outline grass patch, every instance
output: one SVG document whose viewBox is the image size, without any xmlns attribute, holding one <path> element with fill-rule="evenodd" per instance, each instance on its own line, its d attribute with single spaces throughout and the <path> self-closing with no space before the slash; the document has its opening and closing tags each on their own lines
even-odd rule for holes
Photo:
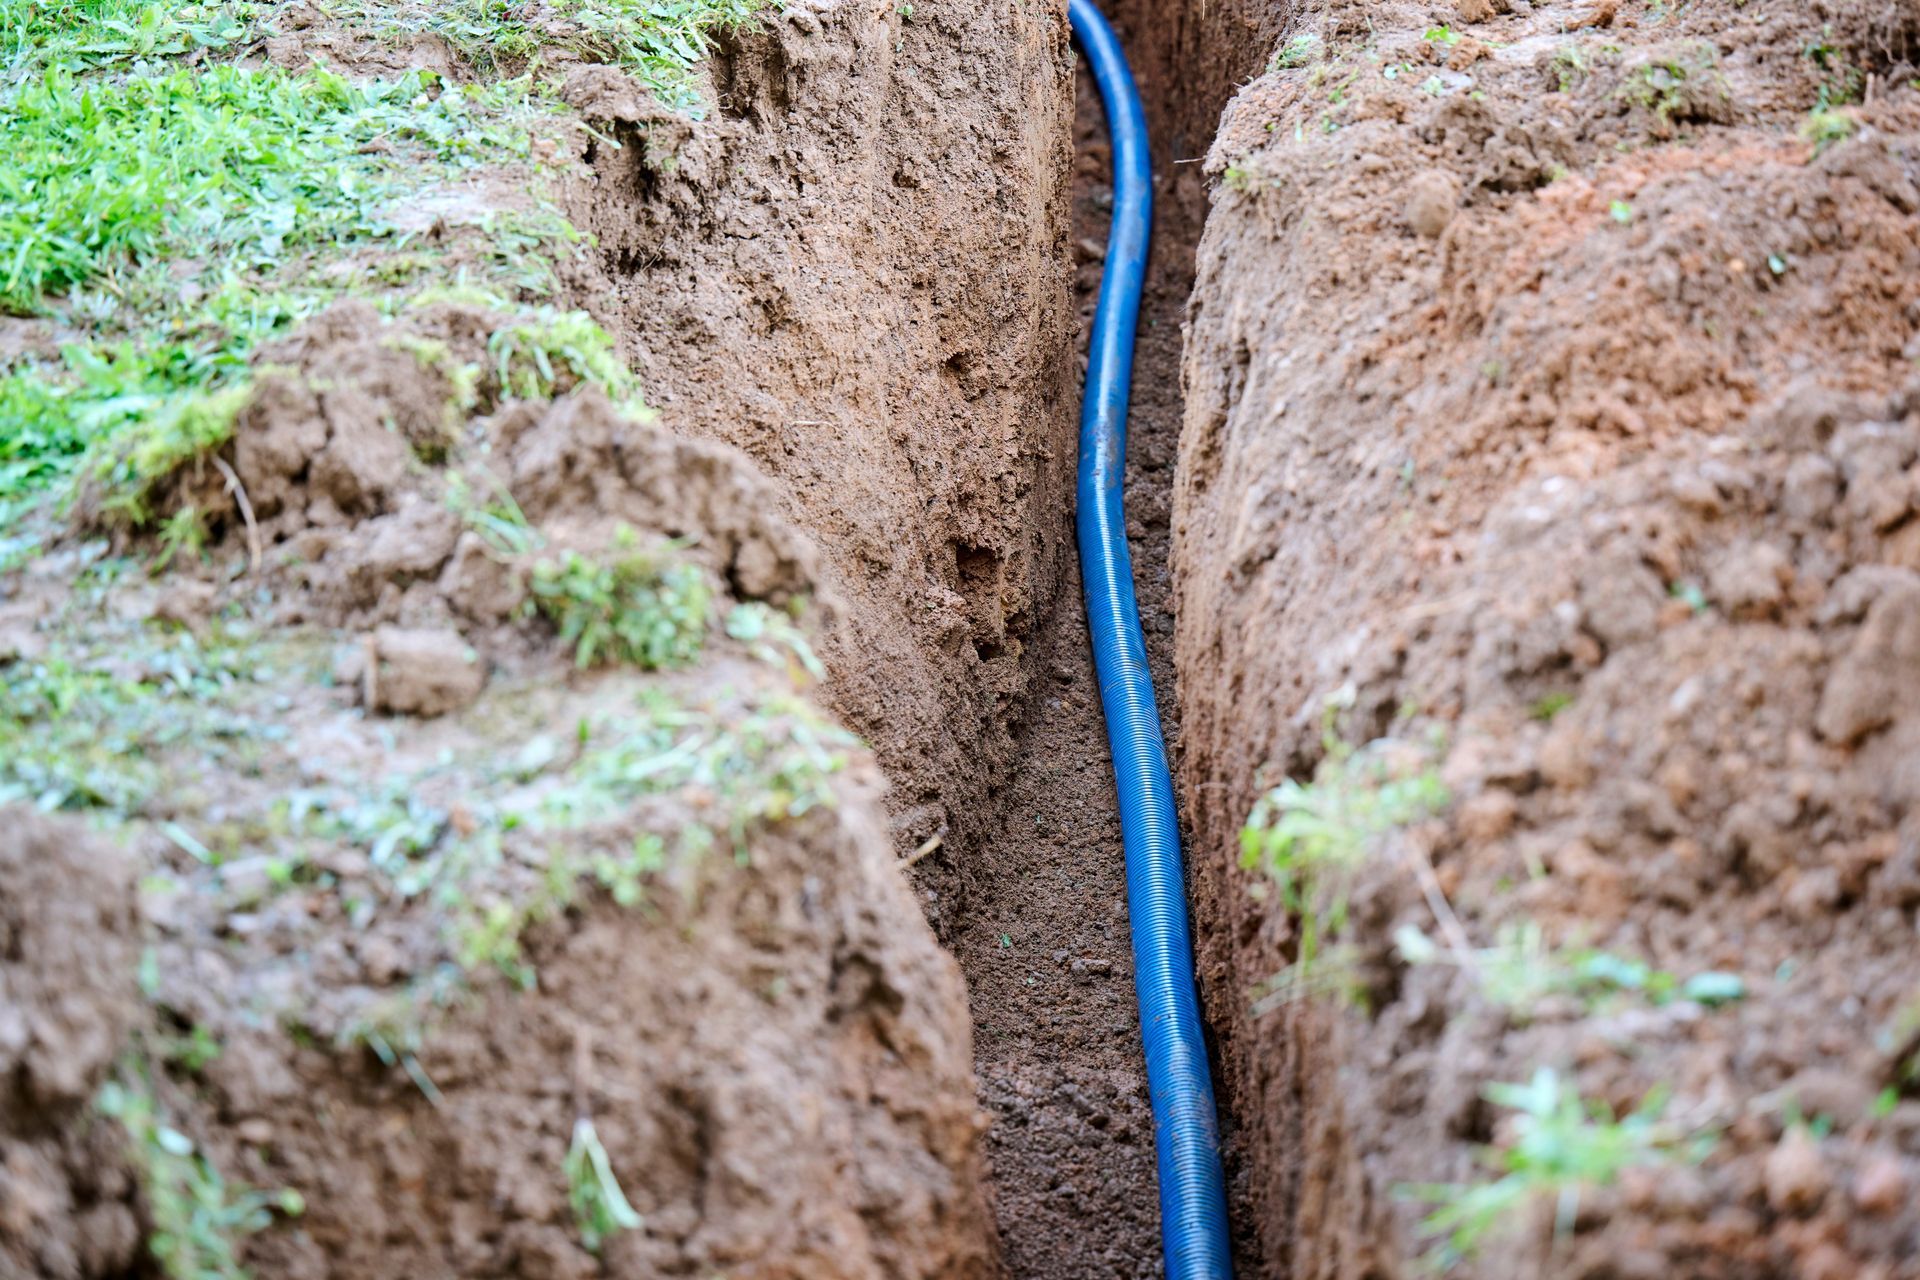
<svg viewBox="0 0 1920 1280">
<path fill-rule="evenodd" d="M 251 3 L 207 3 L 172 5 L 149 0 L 0 0 L 0 77 L 8 87 L 16 86 L 53 66 L 85 71 L 201 52 L 220 54 L 236 49 L 251 36 L 258 5 Z"/>
<path fill-rule="evenodd" d="M 1556 1236 L 1571 1233 L 1583 1190 L 1612 1185 L 1626 1169 L 1655 1165 L 1681 1158 L 1703 1159 L 1712 1145 L 1711 1135 L 1684 1136 L 1659 1120 L 1664 1097 L 1655 1093 L 1630 1115 L 1617 1120 L 1603 1104 L 1585 1102 L 1549 1068 L 1540 1068 L 1528 1084 L 1491 1084 L 1483 1092 L 1488 1101 L 1515 1111 L 1513 1144 L 1486 1154 L 1487 1163 L 1498 1176 L 1482 1183 L 1410 1185 L 1396 1189 L 1401 1198 L 1438 1205 L 1421 1223 L 1425 1233 L 1445 1237 L 1428 1260 L 1442 1270 L 1472 1257 L 1495 1232 L 1520 1228 L 1531 1202 L 1544 1197 L 1554 1201 Z"/>
<path fill-rule="evenodd" d="M 261 655 L 247 647 L 244 638 L 218 632 L 204 644 L 185 631 L 170 636 L 149 630 L 84 652 L 55 649 L 43 658 L 0 666 L 0 803 L 25 802 L 46 810 L 103 810 L 125 816 L 141 812 L 161 787 L 161 760 L 173 745 L 185 743 L 215 762 L 225 757 L 228 748 L 270 739 L 275 733 L 225 708 L 236 690 L 262 674 Z M 136 665 L 139 675 L 121 674 Z"/>
<path fill-rule="evenodd" d="M 216 66 L 108 83 L 84 81 L 58 66 L 21 87 L 0 130 L 17 161 L 0 172 L 0 310 L 39 315 L 87 337 L 64 344 L 57 357 L 31 355 L 0 371 L 0 516 L 10 523 L 78 470 L 88 452 L 139 425 L 143 439 L 95 456 L 93 465 L 120 469 L 177 427 L 208 427 L 208 400 L 243 382 L 254 351 L 349 291 L 378 295 L 446 266 L 451 243 L 415 252 L 392 218 L 406 198 L 483 165 L 530 158 L 534 132 L 555 118 L 555 108 L 520 84 L 466 90 L 421 72 L 384 82 L 352 83 L 330 73 Z M 569 251 L 580 235 L 555 213 L 477 215 L 460 242 L 483 241 L 486 249 L 459 269 L 517 295 L 552 291 L 551 254 Z M 146 498 L 143 470 L 127 495 L 131 515 Z"/>
<path fill-rule="evenodd" d="M 441 85 L 432 73 L 415 72 L 392 81 L 352 82 L 323 69 L 295 75 L 278 70 L 218 66 L 108 84 L 84 83 L 59 67 L 21 88 L 2 127 L 13 162 L 0 173 L 0 305 L 19 315 L 44 311 L 50 299 L 80 287 L 99 288 L 122 300 L 153 282 L 137 278 L 141 265 L 189 259 L 202 279 L 278 265 L 292 251 L 392 235 L 383 211 L 403 190 L 419 185 L 411 169 L 424 160 L 476 166 L 499 144 L 524 154 L 525 129 L 500 131 L 486 115 L 484 96 Z"/>
<path fill-rule="evenodd" d="M 712 596 L 706 575 L 694 565 L 640 547 L 637 536 L 624 526 L 618 530 L 612 555 L 601 560 L 569 551 L 563 559 L 536 564 L 530 581 L 533 606 L 557 625 L 562 642 L 573 647 L 578 667 L 621 661 L 649 670 L 686 665 L 698 656 L 704 642 Z"/>
<path fill-rule="evenodd" d="M 703 105 L 692 69 L 710 54 L 716 35 L 750 28 L 767 0 L 559 0 L 537 7 L 510 0 L 456 0 L 447 4 L 412 4 L 375 1 L 361 4 L 355 17 L 380 38 L 394 42 L 411 39 L 424 29 L 441 36 L 481 75 L 514 75 L 538 63 L 544 50 L 562 50 L 588 60 L 618 65 L 633 73 L 669 107 L 698 116 Z"/>
</svg>

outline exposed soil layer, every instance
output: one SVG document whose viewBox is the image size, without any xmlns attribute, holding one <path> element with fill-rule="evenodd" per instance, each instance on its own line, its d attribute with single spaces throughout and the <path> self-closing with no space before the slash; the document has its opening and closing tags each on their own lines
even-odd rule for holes
<svg viewBox="0 0 1920 1280">
<path fill-rule="evenodd" d="M 696 129 L 619 87 L 580 83 L 572 100 L 622 146 L 589 148 L 590 180 L 575 193 L 581 224 L 597 234 L 609 284 L 599 301 L 673 429 L 736 444 L 779 484 L 781 510 L 822 546 L 822 588 L 840 622 L 824 636 L 831 704 L 873 745 L 892 781 L 889 802 L 902 852 L 944 833 L 968 844 L 992 824 L 986 791 L 1005 777 L 1013 754 L 1010 726 L 1031 669 L 1022 652 L 1072 549 L 1059 511 L 1074 466 L 1067 195 L 1070 65 L 1063 9 L 1012 4 L 973 6 L 937 2 L 913 6 L 796 5 L 723 52 L 711 69 L 721 111 Z M 968 883 L 964 866 L 942 883 L 930 914 L 941 925 Z"/>
<path fill-rule="evenodd" d="M 1235 97 L 1207 160 L 1214 191 L 1192 307 L 1175 527 L 1185 798 L 1194 825 L 1204 958 L 1266 1275 L 1391 1276 L 1448 1256 L 1421 1219 L 1452 1193 L 1407 1187 L 1490 1185 L 1523 1125 L 1486 1087 L 1544 1077 L 1562 1103 L 1633 1113 L 1656 1085 L 1671 1091 L 1645 1146 L 1571 1199 L 1540 1178 L 1462 1245 L 1462 1275 L 1913 1276 L 1920 1107 L 1912 1098 L 1915 803 L 1916 406 L 1912 362 L 1920 350 L 1920 10 L 1911 5 L 1495 3 L 1448 5 L 1313 3 L 1259 53 L 1273 64 Z M 1317 951 L 1267 875 L 1238 869 L 1240 832 L 1261 793 L 1288 777 L 1309 785 L 1368 851 L 1311 892 Z M 1384 780 L 1445 788 L 1448 803 L 1374 826 Z M 1716 976 L 1696 1000 L 1668 988 L 1705 973 Z"/>
<path fill-rule="evenodd" d="M 137 737 L 112 795 L 127 875 L 94 891 L 59 869 L 95 853 L 74 824 L 5 823 L 0 904 L 36 904 L 60 888 L 77 914 L 140 894 L 85 953 L 34 944 L 34 913 L 0 918 L 10 1021 L 0 1021 L 10 1100 L 0 1115 L 0 1258 L 32 1275 L 101 1277 L 154 1266 L 140 1246 L 208 1176 L 276 1195 L 222 1230 L 255 1275 L 976 1276 L 995 1270 L 963 989 L 894 858 L 938 836 L 946 845 L 911 871 L 936 928 L 955 930 L 981 878 L 1001 905 L 1016 885 L 974 857 L 1001 818 L 986 796 L 1009 776 L 1039 620 L 1069 580 L 1073 381 L 1067 187 L 1071 99 L 1062 8 L 794 5 L 709 65 L 716 114 L 698 123 L 662 110 L 618 70 L 575 65 L 559 92 L 581 121 L 565 205 L 599 243 L 563 270 L 555 309 L 586 308 L 614 333 L 658 419 L 633 414 L 564 372 L 537 395 L 520 390 L 499 353 L 513 319 L 480 303 L 334 307 L 262 355 L 232 436 L 143 495 L 162 513 L 190 503 L 208 517 L 209 552 L 143 574 L 157 548 L 84 491 L 60 547 L 0 584 L 0 658 L 10 687 L 162 690 L 166 732 Z M 666 671 L 575 671 L 569 625 L 536 584 L 572 553 L 664 583 L 698 582 L 693 653 L 648 660 Z M 1131 1161 L 1128 1184 L 1098 1192 L 1135 1224 L 1112 1273 L 1137 1274 L 1152 1246 L 1150 1156 L 1133 1048 L 1121 1069 L 999 1077 L 989 1096 L 1043 1085 L 1052 1107 L 1083 1078 Z M 1057 968 L 1091 1002 L 1102 1037 L 1132 1026 L 1117 857 L 1104 772 L 1079 847 L 1113 859 L 1103 934 Z M 587 1119 L 639 1222 L 595 1242 L 583 1236 L 568 1151 Z M 288 67 L 332 49 L 402 62 L 302 10 L 266 52 Z M 1098 753 L 1098 713 L 1083 698 L 1073 750 Z M 829 681 L 812 687 L 802 633 L 817 634 Z M 507 170 L 462 196 L 514 203 Z M 860 729 L 873 753 L 844 740 L 816 701 Z"/>
</svg>

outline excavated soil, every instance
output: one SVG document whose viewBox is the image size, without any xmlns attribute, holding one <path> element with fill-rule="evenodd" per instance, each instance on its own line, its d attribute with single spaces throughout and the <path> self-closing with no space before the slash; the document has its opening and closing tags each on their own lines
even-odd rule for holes
<svg viewBox="0 0 1920 1280">
<path fill-rule="evenodd" d="M 383 313 L 341 303 L 263 355 L 231 442 L 144 495 L 162 513 L 192 503 L 211 520 L 207 561 L 101 573 L 108 552 L 153 559 L 99 492 L 82 492 L 54 549 L 0 586 L 0 647 L 9 684 L 77 677 L 167 690 L 178 730 L 143 737 L 126 819 L 102 834 L 11 810 L 0 852 L 8 1102 L 0 1117 L 0 1259 L 9 1274 L 105 1277 L 154 1269 L 143 1242 L 199 1178 L 270 1194 L 229 1236 L 254 1275 L 972 1276 L 998 1272 L 961 974 L 934 938 L 970 926 L 968 900 L 1014 887 L 978 851 L 1002 821 L 990 795 L 1013 775 L 1016 719 L 1042 666 L 1035 636 L 1068 578 L 1074 394 L 1068 183 L 1072 100 L 1064 9 L 946 5 L 797 5 L 732 38 L 706 69 L 713 114 L 698 123 L 662 110 L 618 70 L 578 64 L 559 88 L 580 123 L 562 204 L 596 241 L 562 271 L 557 308 L 583 307 L 613 333 L 657 416 L 639 419 L 567 379 L 531 400 L 493 370 L 506 315 L 452 300 Z M 535 565 L 632 548 L 704 583 L 711 625 L 700 660 L 671 673 L 581 671 L 528 595 Z M 586 1248 L 562 1172 L 580 1119 L 590 1119 L 641 1224 Z M 463 75 L 444 50 L 381 51 L 302 8 L 265 50 L 274 63 L 388 71 L 396 58 Z M 1136 1153 L 1152 1149 L 1131 1077 L 1103 1084 Z M 1126 975 L 1093 950 L 1109 1022 L 1129 1026 Z M 510 546 L 471 513 L 503 502 L 525 526 Z M 828 678 L 813 686 L 784 617 L 815 637 Z M 519 207 L 506 170 L 465 197 Z M 676 786 L 647 780 L 694 757 L 703 768 Z M 851 746 L 816 702 L 866 738 Z M 42 945 L 58 926 L 89 945 Z"/>
<path fill-rule="evenodd" d="M 1664 1091 L 1651 1154 L 1567 1197 L 1547 1178 L 1495 1216 L 1454 1270 L 1478 1276 L 1914 1276 L 1920 1143 L 1912 1066 L 1915 829 L 1914 712 L 1920 321 L 1920 10 L 1909 3 L 1469 3 L 1449 6 L 1307 2 L 1259 51 L 1266 69 L 1234 97 L 1207 158 L 1212 198 L 1189 321 L 1174 549 L 1186 800 L 1194 827 L 1203 959 L 1255 1232 L 1244 1270 L 1284 1276 L 1399 1276 L 1451 1262 L 1422 1220 L 1450 1185 L 1490 1184 L 1522 1128 L 1488 1086 L 1538 1079 L 1620 1117 Z M 1239 834 L 1261 792 L 1287 778 L 1341 787 L 1346 748 L 1385 739 L 1355 759 L 1445 787 L 1439 812 L 1383 831 L 1344 881 L 1335 991 L 1273 984 L 1300 957 L 1301 930 L 1263 873 L 1239 869 Z M 1639 979 L 1607 992 L 1567 976 L 1594 950 Z M 1647 975 L 1716 976 L 1714 999 L 1664 995 Z"/>
</svg>

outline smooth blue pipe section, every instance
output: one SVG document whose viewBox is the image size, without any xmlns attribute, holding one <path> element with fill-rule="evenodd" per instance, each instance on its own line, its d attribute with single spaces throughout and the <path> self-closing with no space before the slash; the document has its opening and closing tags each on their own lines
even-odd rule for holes
<svg viewBox="0 0 1920 1280">
<path fill-rule="evenodd" d="M 1113 30 L 1090 0 L 1069 0 L 1070 22 L 1104 101 L 1113 154 L 1114 212 L 1091 342 L 1081 422 L 1076 525 L 1089 622 L 1118 793 L 1138 1001 L 1155 1132 L 1163 1249 L 1167 1280 L 1226 1280 L 1231 1270 L 1216 1113 L 1195 987 L 1183 872 L 1172 786 L 1136 603 L 1122 501 L 1127 413 L 1134 347 L 1150 232 L 1151 174 L 1144 112 L 1127 62 Z"/>
</svg>

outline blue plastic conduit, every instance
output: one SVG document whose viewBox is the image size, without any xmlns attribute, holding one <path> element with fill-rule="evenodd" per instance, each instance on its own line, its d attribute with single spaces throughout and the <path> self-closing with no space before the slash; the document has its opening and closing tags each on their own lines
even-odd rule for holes
<svg viewBox="0 0 1920 1280">
<path fill-rule="evenodd" d="M 1144 112 L 1124 53 L 1111 27 L 1090 0 L 1070 0 L 1070 22 L 1103 98 L 1113 154 L 1114 212 L 1090 348 L 1079 448 L 1077 527 L 1088 617 L 1118 792 L 1137 992 L 1155 1134 L 1165 1270 L 1169 1280 L 1226 1280 L 1231 1270 L 1215 1107 L 1196 995 L 1182 865 L 1172 785 L 1137 610 L 1122 502 L 1127 411 L 1135 340 L 1150 232 L 1151 174 Z"/>
</svg>

